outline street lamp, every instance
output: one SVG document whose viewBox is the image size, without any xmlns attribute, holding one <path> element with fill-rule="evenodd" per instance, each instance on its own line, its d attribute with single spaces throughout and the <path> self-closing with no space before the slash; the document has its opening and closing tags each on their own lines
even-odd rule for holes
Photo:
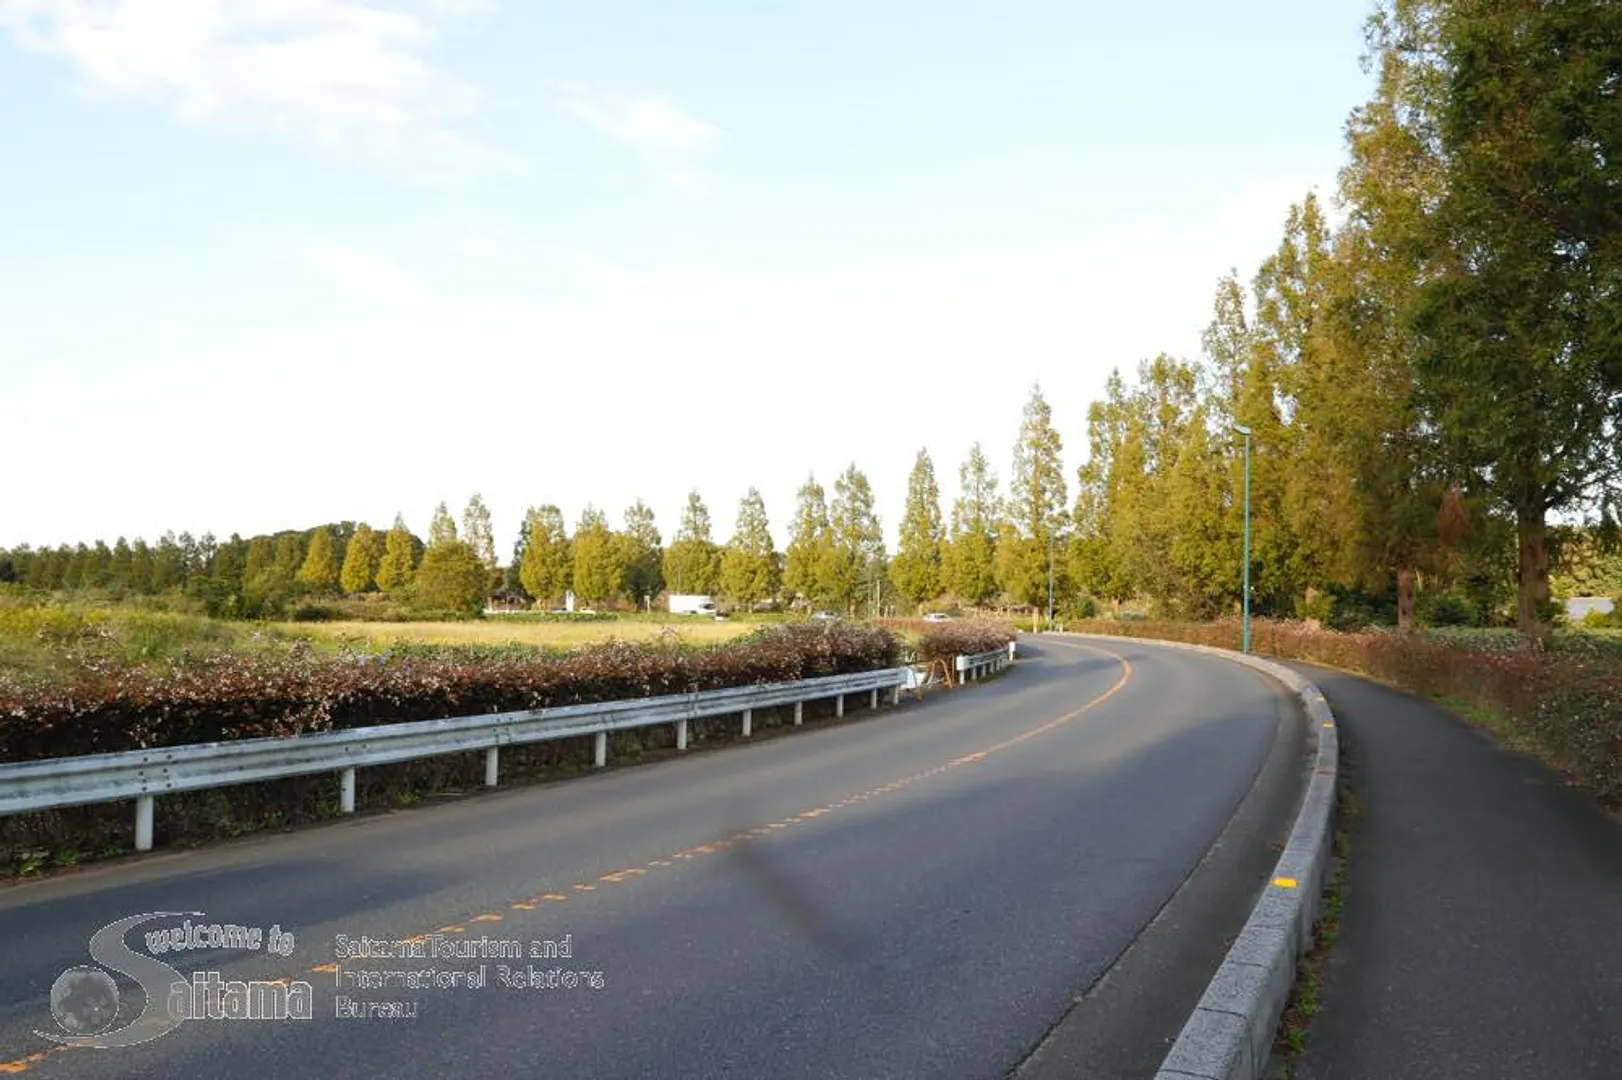
<svg viewBox="0 0 1622 1080">
<path fill-rule="evenodd" d="M 1046 629 L 1050 632 L 1052 631 L 1054 598 L 1053 535 L 1050 527 L 1048 535 L 1048 585 L 1047 608 L 1047 624 Z"/>
<path fill-rule="evenodd" d="M 1251 444 L 1252 431 L 1248 426 L 1235 424 L 1232 429 L 1244 437 L 1244 519 L 1242 609 L 1242 652 L 1249 654 L 1251 637 L 1250 622 L 1250 528 Z"/>
</svg>

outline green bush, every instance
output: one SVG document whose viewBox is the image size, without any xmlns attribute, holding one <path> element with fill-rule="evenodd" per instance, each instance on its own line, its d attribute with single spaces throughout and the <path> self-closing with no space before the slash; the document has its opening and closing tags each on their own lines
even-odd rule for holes
<svg viewBox="0 0 1622 1080">
<path fill-rule="evenodd" d="M 1478 612 L 1468 600 L 1452 593 L 1424 594 L 1416 601 L 1415 612 L 1418 622 L 1424 626 L 1445 627 L 1479 626 Z"/>
<path fill-rule="evenodd" d="M 1301 614 L 1303 618 L 1316 621 L 1326 625 L 1331 621 L 1335 606 L 1335 598 L 1327 592 L 1320 592 L 1311 599 L 1301 604 Z"/>
<path fill-rule="evenodd" d="M 1097 617 L 1099 610 L 1099 605 L 1093 596 L 1085 594 L 1081 594 L 1071 603 L 1066 614 L 1069 618 L 1078 619 L 1091 619 Z"/>
<path fill-rule="evenodd" d="M 1612 598 L 1612 608 L 1610 612 L 1602 612 L 1596 609 L 1588 611 L 1585 615 L 1581 624 L 1584 628 L 1593 629 L 1622 628 L 1622 597 Z"/>
</svg>

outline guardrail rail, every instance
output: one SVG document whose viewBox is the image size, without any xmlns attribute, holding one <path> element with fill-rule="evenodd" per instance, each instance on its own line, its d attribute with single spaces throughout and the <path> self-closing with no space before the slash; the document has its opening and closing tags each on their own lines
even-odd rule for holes
<svg viewBox="0 0 1622 1080">
<path fill-rule="evenodd" d="M 593 735 L 595 767 L 607 764 L 607 735 L 614 731 L 672 724 L 678 752 L 687 749 L 689 721 L 733 714 L 740 716 L 742 737 L 751 736 L 753 710 L 793 705 L 795 726 L 802 724 L 804 703 L 834 698 L 836 717 L 843 717 L 846 696 L 867 693 L 875 710 L 883 691 L 898 705 L 902 690 L 918 685 L 910 666 L 835 676 L 656 697 L 378 725 L 281 737 L 255 738 L 0 764 L 0 816 L 134 799 L 136 851 L 151 851 L 156 796 L 327 772 L 338 773 L 341 813 L 354 813 L 356 769 L 479 750 L 485 754 L 485 785 L 498 786 L 501 747 Z M 1007 649 L 956 658 L 956 670 L 970 680 L 1006 667 L 1015 657 L 1012 642 Z"/>
<path fill-rule="evenodd" d="M 151 850 L 155 796 L 326 772 L 339 773 L 341 812 L 354 813 L 356 768 L 472 751 L 485 752 L 485 785 L 498 785 L 500 747 L 595 735 L 594 764 L 606 766 L 608 732 L 668 724 L 674 724 L 677 750 L 686 750 L 689 721 L 738 713 L 743 737 L 751 735 L 753 710 L 794 705 L 794 724 L 802 724 L 804 703 L 832 698 L 841 717 L 848 694 L 868 693 L 874 709 L 883 690 L 898 704 L 908 669 L 896 668 L 795 681 L 637 699 L 371 726 L 282 737 L 256 738 L 0 764 L 0 816 L 132 799 L 136 801 L 135 844 L 137 851 Z"/>
</svg>

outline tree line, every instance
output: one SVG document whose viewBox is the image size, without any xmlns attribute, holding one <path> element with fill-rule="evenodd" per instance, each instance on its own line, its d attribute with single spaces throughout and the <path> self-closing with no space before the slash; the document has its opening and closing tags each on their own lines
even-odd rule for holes
<svg viewBox="0 0 1622 1080">
<path fill-rule="evenodd" d="M 1140 366 L 1131 385 L 1117 374 L 1088 413 L 1089 454 L 1073 516 L 1072 573 L 1082 588 L 1111 601 L 1147 595 L 1175 613 L 1199 616 L 1230 608 L 1242 541 L 1243 435 L 1250 430 L 1254 601 L 1263 612 L 1332 616 L 1336 608 L 1388 607 L 1399 626 L 1413 624 L 1416 600 L 1448 601 L 1461 621 L 1494 621 L 1512 603 L 1515 624 L 1535 638 L 1552 617 L 1551 568 L 1616 551 L 1622 404 L 1622 8 L 1593 0 L 1386 0 L 1368 20 L 1366 64 L 1376 87 L 1344 127 L 1348 156 L 1337 185 L 1344 222 L 1334 229 L 1311 194 L 1290 210 L 1278 248 L 1246 283 L 1233 274 L 1220 281 L 1198 363 L 1162 356 Z"/>
<path fill-rule="evenodd" d="M 273 617 L 331 597 L 381 595 L 423 612 L 475 612 L 492 602 L 554 608 L 570 596 L 591 607 L 648 607 L 665 592 L 712 595 L 743 609 L 776 602 L 875 614 L 929 603 L 1035 603 L 1033 584 L 1045 571 L 1026 562 L 1043 555 L 1022 540 L 1023 504 L 999 499 L 997 477 L 978 443 L 960 469 L 963 493 L 945 518 L 931 455 L 921 449 L 912 465 L 897 552 L 889 556 L 869 479 L 852 463 L 827 490 L 812 474 L 799 488 L 786 548 L 777 550 L 763 497 L 754 487 L 741 498 L 729 538 L 717 541 L 708 507 L 698 491 L 690 492 L 675 534 L 666 546 L 651 509 L 640 499 L 625 510 L 616 529 L 604 511 L 588 504 L 571 530 L 556 504 L 532 505 L 525 514 L 509 559 L 498 562 L 489 509 L 475 493 L 457 522 L 443 501 L 434 509 L 426 539 L 413 533 L 398 514 L 388 530 L 348 521 L 248 538 L 165 533 L 154 545 L 142 539 L 0 551 L 0 580 L 40 589 L 191 597 L 216 617 Z M 1033 388 L 1015 464 L 1014 491 L 1031 491 L 1042 506 L 1055 479 L 1061 491 L 1060 442 L 1040 387 Z"/>
</svg>

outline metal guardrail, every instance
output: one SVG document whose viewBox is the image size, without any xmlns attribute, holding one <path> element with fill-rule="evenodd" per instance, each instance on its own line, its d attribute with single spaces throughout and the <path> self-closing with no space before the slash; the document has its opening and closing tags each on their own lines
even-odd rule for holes
<svg viewBox="0 0 1622 1080">
<path fill-rule="evenodd" d="M 904 667 L 837 676 L 638 699 L 380 725 L 279 738 L 256 738 L 0 764 L 0 816 L 132 799 L 136 801 L 135 850 L 151 850 L 155 796 L 326 772 L 339 773 L 341 812 L 355 812 L 355 769 L 480 750 L 485 754 L 485 785 L 498 786 L 500 747 L 593 735 L 595 766 L 606 766 L 608 732 L 673 723 L 678 751 L 687 749 L 689 720 L 739 714 L 744 738 L 752 733 L 752 710 L 794 705 L 794 724 L 802 724 L 804 702 L 833 698 L 841 718 L 847 695 L 867 692 L 874 709 L 883 690 L 898 704 L 902 689 L 918 685 L 912 668 Z M 1007 667 L 1017 650 L 1012 641 L 1006 649 L 956 658 L 956 669 L 967 682 Z"/>
<path fill-rule="evenodd" d="M 974 681 L 978 678 L 1001 671 L 1014 659 L 1016 645 L 1011 641 L 1006 649 L 999 649 L 972 655 L 959 655 L 956 659 L 956 669 L 962 676 L 965 681 Z"/>
<path fill-rule="evenodd" d="M 794 724 L 802 723 L 804 702 L 835 698 L 837 716 L 843 716 L 846 695 L 868 692 L 876 709 L 880 691 L 889 691 L 895 704 L 907 679 L 906 667 L 844 675 L 677 695 L 364 727 L 279 738 L 259 738 L 0 764 L 0 815 L 136 799 L 136 850 L 151 850 L 154 800 L 159 795 L 333 771 L 340 775 L 340 810 L 354 812 L 355 768 L 471 751 L 484 751 L 486 786 L 498 785 L 500 747 L 594 734 L 596 767 L 606 765 L 608 732 L 673 723 L 678 751 L 686 749 L 689 720 L 740 713 L 742 736 L 750 736 L 754 709 L 794 705 Z"/>
</svg>

